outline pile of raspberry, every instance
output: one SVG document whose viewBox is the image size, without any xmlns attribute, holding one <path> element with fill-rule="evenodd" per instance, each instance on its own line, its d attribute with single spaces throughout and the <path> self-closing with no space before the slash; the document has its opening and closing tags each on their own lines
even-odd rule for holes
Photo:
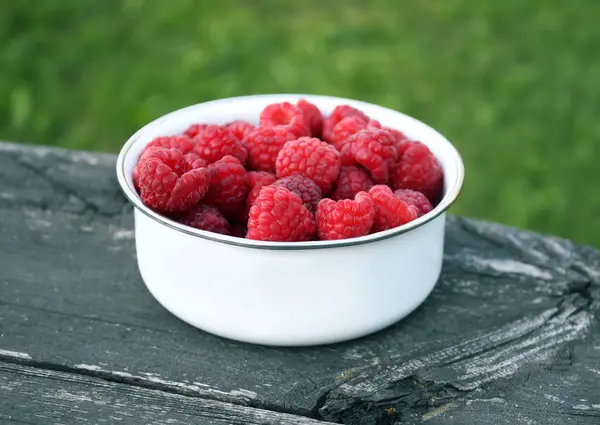
<svg viewBox="0 0 600 425">
<path fill-rule="evenodd" d="M 325 118 L 316 106 L 303 99 L 294 104 L 287 102 L 270 104 L 261 111 L 258 126 L 239 120 L 223 125 L 197 123 L 190 126 L 183 134 L 155 138 L 144 149 L 133 172 L 133 181 L 144 204 L 155 211 L 185 225 L 212 232 L 255 240 L 289 242 L 317 240 L 335 240 L 359 237 L 404 225 L 429 212 L 439 202 L 443 187 L 443 171 L 438 161 L 425 144 L 408 138 L 399 130 L 385 127 L 362 112 L 348 105 L 339 105 Z"/>
</svg>

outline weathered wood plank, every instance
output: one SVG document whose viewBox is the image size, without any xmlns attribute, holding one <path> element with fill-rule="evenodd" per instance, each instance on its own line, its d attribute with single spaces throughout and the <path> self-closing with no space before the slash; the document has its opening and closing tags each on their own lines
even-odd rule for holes
<svg viewBox="0 0 600 425">
<path fill-rule="evenodd" d="M 263 410 L 216 401 L 190 397 L 127 385 L 108 382 L 98 378 L 9 364 L 0 363 L 0 419 L 12 423 L 23 423 L 44 425 L 51 424 L 106 424 L 124 423 L 130 425 L 143 424 L 166 425 L 187 425 L 193 423 L 211 425 L 319 425 L 323 422 L 299 416 Z"/>
<path fill-rule="evenodd" d="M 294 413 L 352 424 L 390 423 L 400 417 L 408 423 L 445 423 L 462 418 L 463 423 L 485 423 L 519 413 L 524 422 L 557 424 L 568 415 L 570 423 L 589 423 L 599 402 L 588 394 L 596 376 L 585 368 L 599 370 L 600 253 L 589 247 L 489 223 L 451 217 L 447 229 L 443 276 L 428 301 L 408 318 L 387 330 L 358 341 L 324 347 L 296 349 L 267 348 L 233 342 L 203 333 L 177 320 L 158 305 L 146 291 L 135 265 L 131 210 L 121 196 L 114 175 L 114 156 L 0 144 L 0 253 L 0 358 L 7 362 L 42 368 L 56 368 L 102 379 L 203 398 Z M 553 370 L 565 349 L 575 354 L 563 374 L 571 374 L 570 385 L 558 385 Z M 536 377 L 539 391 L 519 391 L 525 373 Z M 523 408 L 522 399 L 532 406 L 552 406 L 548 414 Z M 578 398 L 588 399 L 585 410 L 572 408 Z M 505 403 L 480 401 L 500 397 Z M 559 397 L 565 403 L 553 402 L 547 395 Z"/>
</svg>

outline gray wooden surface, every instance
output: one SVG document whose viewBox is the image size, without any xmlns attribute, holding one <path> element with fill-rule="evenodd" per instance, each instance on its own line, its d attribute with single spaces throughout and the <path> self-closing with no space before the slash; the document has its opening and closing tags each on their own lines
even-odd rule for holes
<svg viewBox="0 0 600 425">
<path fill-rule="evenodd" d="M 115 156 L 0 144 L 0 423 L 66 424 L 89 423 L 125 423 L 269 424 L 316 423 L 312 419 L 337 423 L 358 424 L 600 424 L 600 251 L 563 240 L 478 221 L 449 216 L 443 274 L 436 288 L 426 302 L 405 320 L 375 335 L 345 344 L 300 349 L 268 348 L 224 340 L 186 325 L 161 308 L 146 290 L 136 268 L 131 209 L 121 195 L 114 175 Z"/>
<path fill-rule="evenodd" d="M 177 394 L 109 381 L 84 375 L 60 372 L 43 368 L 28 367 L 14 364 L 0 363 L 0 400 L 5 399 L 0 414 L 0 420 L 19 423 L 53 423 L 86 424 L 103 422 L 107 423 L 171 425 L 203 424 L 212 425 L 248 425 L 271 424 L 298 425 L 317 425 L 323 422 L 299 416 L 259 409 L 207 399 L 195 398 Z"/>
</svg>

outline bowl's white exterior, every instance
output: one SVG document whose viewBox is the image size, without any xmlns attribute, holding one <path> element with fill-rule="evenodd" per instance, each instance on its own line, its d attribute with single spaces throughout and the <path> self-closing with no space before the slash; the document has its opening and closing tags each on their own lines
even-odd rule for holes
<svg viewBox="0 0 600 425">
<path fill-rule="evenodd" d="M 382 107 L 352 100 L 310 95 L 264 95 L 226 99 L 192 106 L 165 116 L 144 127 L 125 144 L 117 163 L 117 175 L 125 193 L 135 206 L 135 233 L 138 266 L 143 280 L 154 297 L 170 312 L 192 325 L 220 336 L 247 342 L 272 345 L 311 345 L 331 343 L 355 338 L 383 329 L 409 314 L 422 303 L 432 290 L 440 274 L 443 254 L 445 211 L 457 195 L 462 183 L 463 174 L 461 158 L 450 143 L 433 129 L 410 117 Z M 260 110 L 269 103 L 287 100 L 293 102 L 302 97 L 314 103 L 327 115 L 339 103 L 353 104 L 384 125 L 397 128 L 427 144 L 440 160 L 445 174 L 445 197 L 434 211 L 412 223 L 410 231 L 392 229 L 382 233 L 378 240 L 375 234 L 355 240 L 361 243 L 352 244 L 342 241 L 279 244 L 253 241 L 211 234 L 199 230 L 186 228 L 154 213 L 144 206 L 133 188 L 131 172 L 143 147 L 155 136 L 178 133 L 194 122 L 225 123 L 239 118 L 256 123 Z"/>
<path fill-rule="evenodd" d="M 164 307 L 186 322 L 212 333 L 237 340 L 263 344 L 288 345 L 306 345 L 330 343 L 362 336 L 384 328 L 409 314 L 428 296 L 439 276 L 442 262 L 445 214 L 406 234 L 372 243 L 324 249 L 296 250 L 263 250 L 230 245 L 175 231 L 135 210 L 136 249 L 140 272 L 149 290 Z"/>
</svg>

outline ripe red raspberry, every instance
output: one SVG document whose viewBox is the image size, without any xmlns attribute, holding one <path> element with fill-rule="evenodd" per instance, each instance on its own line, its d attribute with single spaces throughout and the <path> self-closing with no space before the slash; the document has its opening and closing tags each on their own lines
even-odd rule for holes
<svg viewBox="0 0 600 425">
<path fill-rule="evenodd" d="M 359 110 L 355 108 L 348 105 L 338 105 L 332 112 L 329 116 L 324 119 L 323 126 L 323 139 L 331 144 L 332 138 L 332 132 L 335 125 L 339 123 L 344 118 L 352 116 L 356 116 L 362 119 L 367 122 L 369 121 L 369 117 L 365 114 Z"/>
<path fill-rule="evenodd" d="M 338 178 L 335 183 L 332 191 L 329 196 L 332 200 L 353 199 L 357 193 L 364 191 L 368 191 L 374 184 L 369 173 L 362 168 L 357 166 L 341 166 Z"/>
<path fill-rule="evenodd" d="M 201 133 L 207 126 L 208 128 L 208 124 L 192 124 L 185 130 L 184 134 L 189 137 L 192 138 L 196 137 L 199 133 Z"/>
<path fill-rule="evenodd" d="M 134 185 L 139 191 L 139 172 L 142 165 L 143 164 L 141 160 L 150 153 L 160 148 L 177 148 L 181 150 L 183 154 L 191 152 L 194 147 L 194 143 L 188 136 L 174 136 L 155 137 L 144 149 L 140 155 L 138 162 L 134 168 L 132 175 Z"/>
<path fill-rule="evenodd" d="M 302 110 L 288 102 L 270 104 L 264 108 L 260 115 L 260 127 L 277 127 L 281 126 L 286 128 L 298 137 L 309 136 L 309 130 L 306 124 L 305 117 Z"/>
<path fill-rule="evenodd" d="M 309 178 L 296 174 L 276 181 L 274 185 L 278 187 L 284 187 L 300 196 L 304 204 L 310 212 L 314 213 L 318 204 L 322 197 L 321 191 L 314 181 Z"/>
<path fill-rule="evenodd" d="M 307 177 L 314 181 L 321 190 L 322 193 L 327 193 L 337 178 L 339 173 L 340 163 L 340 154 L 333 146 L 316 138 L 305 137 L 286 143 L 278 154 L 276 161 L 276 174 L 278 178 L 286 177 L 297 174 Z"/>
<path fill-rule="evenodd" d="M 208 166 L 211 175 L 210 188 L 205 198 L 206 202 L 216 206 L 219 210 L 225 214 L 229 214 L 240 208 L 240 204 L 244 202 L 250 188 L 246 170 L 237 158 L 229 155 L 228 155 Z"/>
<path fill-rule="evenodd" d="M 419 217 L 431 211 L 433 208 L 430 202 L 426 196 L 420 192 L 407 189 L 399 189 L 394 192 L 395 196 L 403 201 L 408 204 L 414 205 L 418 210 L 418 215 Z"/>
<path fill-rule="evenodd" d="M 230 234 L 230 225 L 225 217 L 221 214 L 217 208 L 206 204 L 199 204 L 179 218 L 179 222 L 186 225 L 199 229 L 221 234 L 228 235 Z"/>
<path fill-rule="evenodd" d="M 320 138 L 322 133 L 323 117 L 320 111 L 317 106 L 309 102 L 304 99 L 300 99 L 296 105 L 302 112 L 305 118 L 306 125 L 309 129 L 311 137 L 315 137 Z"/>
<path fill-rule="evenodd" d="M 388 182 L 390 168 L 394 167 L 397 157 L 397 150 L 394 137 L 387 131 L 368 126 L 365 130 L 360 131 L 349 138 L 342 150 L 342 163 L 345 165 L 350 165 L 354 162 L 359 164 L 366 168 L 371 174 L 374 182 L 378 184 L 383 184 Z"/>
<path fill-rule="evenodd" d="M 314 217 L 303 204 L 299 196 L 283 187 L 270 185 L 263 188 L 250 210 L 248 224 L 247 238 L 256 240 L 289 242 L 310 240 L 316 234 L 316 225 Z"/>
<path fill-rule="evenodd" d="M 231 122 L 226 125 L 227 127 L 240 142 L 247 136 L 247 134 L 256 127 L 248 122 L 241 120 L 236 120 Z"/>
<path fill-rule="evenodd" d="M 316 217 L 319 238 L 322 240 L 335 240 L 351 238 L 363 236 L 369 234 L 374 222 L 375 212 L 373 202 L 367 192 L 358 192 L 353 200 L 347 199 L 336 201 L 326 198 L 319 202 L 317 210 Z"/>
<path fill-rule="evenodd" d="M 275 163 L 278 154 L 286 142 L 297 139 L 294 133 L 290 132 L 284 125 L 280 127 L 259 127 L 251 131 L 246 137 L 243 142 L 248 152 L 248 161 L 251 168 L 260 171 L 275 172 Z"/>
<path fill-rule="evenodd" d="M 381 124 L 377 121 L 373 120 L 369 121 L 365 121 L 361 116 L 350 116 L 343 119 L 335 125 L 331 133 L 331 140 L 328 142 L 333 145 L 341 152 L 344 145 L 348 142 L 349 137 L 369 127 L 381 128 Z"/>
<path fill-rule="evenodd" d="M 376 185 L 371 188 L 369 193 L 374 203 L 375 209 L 375 217 L 372 229 L 372 233 L 381 231 L 397 227 L 407 223 L 417 218 L 418 214 L 418 209 L 414 205 L 410 205 L 394 196 L 394 194 L 388 186 L 382 185 Z"/>
<path fill-rule="evenodd" d="M 251 207 L 258 196 L 263 186 L 269 185 L 274 183 L 278 179 L 275 175 L 268 172 L 262 171 L 248 171 L 249 184 L 251 189 L 246 199 L 246 203 L 245 218 L 247 221 L 247 216 Z"/>
<path fill-rule="evenodd" d="M 205 166 L 205 162 L 193 153 L 184 154 L 178 148 L 159 148 L 148 154 L 140 161 L 142 165 L 139 171 L 139 183 L 141 199 L 147 206 L 158 212 L 167 213 L 176 213 L 186 211 L 201 200 L 207 192 L 210 184 L 210 172 Z"/>
<path fill-rule="evenodd" d="M 411 189 L 423 193 L 429 200 L 433 204 L 437 203 L 443 188 L 443 171 L 438 161 L 428 147 L 422 143 L 418 142 L 409 142 L 402 146 L 403 151 L 396 165 L 390 171 L 390 185 L 394 190 L 399 189 Z"/>
<path fill-rule="evenodd" d="M 218 125 L 209 125 L 194 138 L 195 146 L 194 151 L 199 157 L 205 160 L 209 164 L 219 160 L 227 155 L 231 155 L 239 159 L 243 165 L 247 158 L 247 152 L 240 141 L 237 138 L 226 126 Z"/>
</svg>

